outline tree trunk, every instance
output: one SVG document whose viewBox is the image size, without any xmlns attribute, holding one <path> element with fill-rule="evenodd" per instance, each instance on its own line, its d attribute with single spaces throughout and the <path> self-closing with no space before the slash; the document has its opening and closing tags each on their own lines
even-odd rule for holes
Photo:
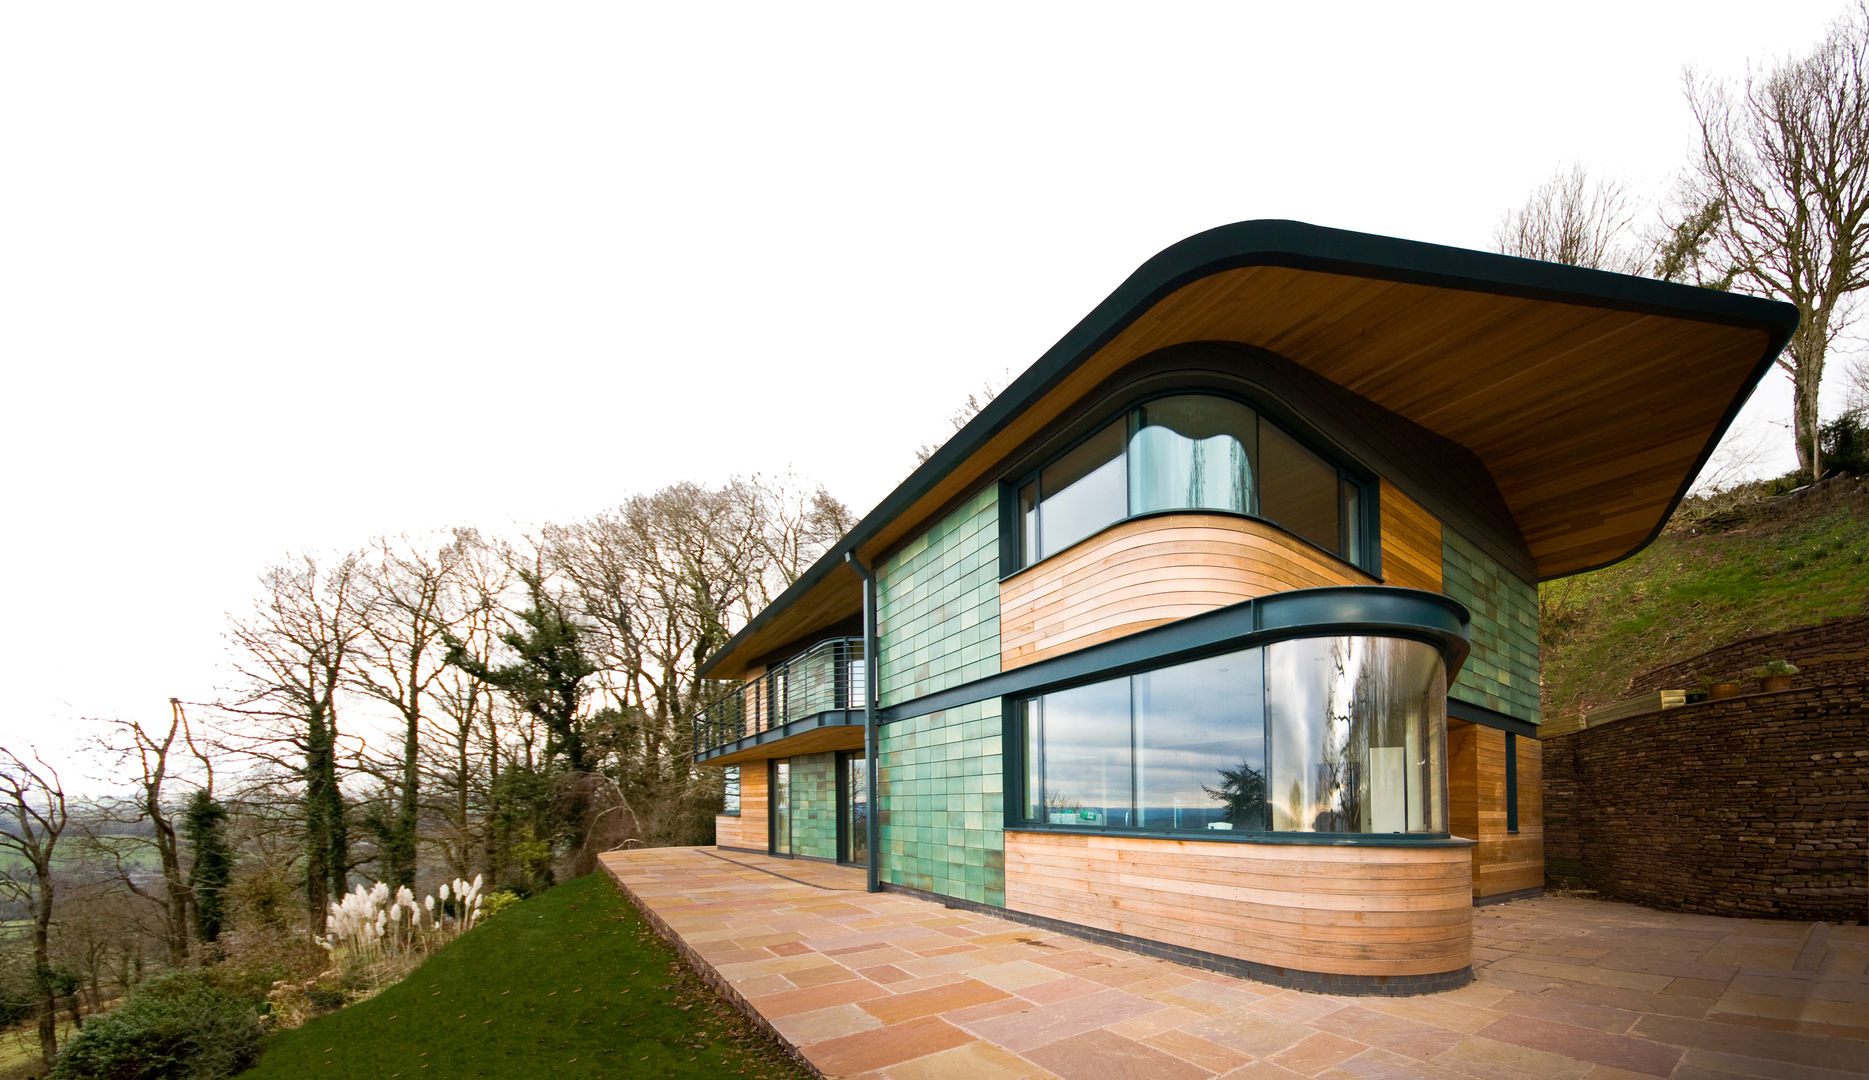
<svg viewBox="0 0 1869 1080">
<path fill-rule="evenodd" d="M 52 888 L 48 879 L 43 886 L 34 928 L 34 967 L 40 1000 L 40 1007 L 37 1027 L 43 1062 L 48 1068 L 55 1064 L 57 1053 L 57 997 L 49 957 L 49 928 L 52 912 Z"/>
</svg>

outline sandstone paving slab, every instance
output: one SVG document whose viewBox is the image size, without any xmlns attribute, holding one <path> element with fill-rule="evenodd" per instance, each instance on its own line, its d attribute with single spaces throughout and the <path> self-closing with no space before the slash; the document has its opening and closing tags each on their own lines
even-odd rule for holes
<svg viewBox="0 0 1869 1080">
<path fill-rule="evenodd" d="M 1029 1051 L 1025 1056 L 1053 1072 L 1064 1080 L 1208 1080 L 1214 1073 L 1166 1053 L 1160 1049 L 1120 1037 L 1100 1029 L 1054 1041 Z"/>
<path fill-rule="evenodd" d="M 825 1076 L 883 1080 L 1037 1080 L 1109 1077 L 1349 1080 L 1619 1080 L 1662 1075 L 1674 1080 L 1842 1080 L 1869 1076 L 1869 929 L 1686 916 L 1560 895 L 1475 909 L 1475 982 L 1447 993 L 1398 998 L 1313 994 L 1240 979 L 900 893 L 867 894 L 861 869 L 708 849 L 650 849 L 605 855 L 604 867 L 700 972 Z"/>
</svg>

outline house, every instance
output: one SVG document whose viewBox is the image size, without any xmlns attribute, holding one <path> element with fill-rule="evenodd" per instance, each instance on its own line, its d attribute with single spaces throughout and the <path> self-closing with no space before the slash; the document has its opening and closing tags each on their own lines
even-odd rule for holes
<svg viewBox="0 0 1869 1080">
<path fill-rule="evenodd" d="M 696 761 L 730 770 L 730 806 L 717 822 L 719 847 L 866 865 L 871 887 L 911 892 L 1271 982 L 1350 993 L 1417 993 L 1469 980 L 1473 906 L 1542 887 L 1537 583 L 1620 561 L 1652 540 L 1796 324 L 1790 306 L 1656 281 L 1280 221 L 1250 221 L 1195 235 L 1151 258 L 704 665 L 704 674 L 745 684 L 696 721 Z"/>
</svg>

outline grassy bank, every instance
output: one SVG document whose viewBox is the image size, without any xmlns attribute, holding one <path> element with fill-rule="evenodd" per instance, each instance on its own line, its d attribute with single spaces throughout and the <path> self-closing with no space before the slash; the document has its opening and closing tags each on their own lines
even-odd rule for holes
<svg viewBox="0 0 1869 1080">
<path fill-rule="evenodd" d="M 1652 545 L 1631 559 L 1600 571 L 1545 584 L 1540 588 L 1543 714 L 1559 717 L 1616 700 L 1634 675 L 1744 638 L 1869 610 L 1869 501 L 1855 494 L 1854 481 L 1808 499 L 1757 503 L 1698 520 L 1691 504 Z"/>
<path fill-rule="evenodd" d="M 402 982 L 371 999 L 275 1036 L 260 1064 L 242 1078 L 549 1077 L 633 1078 L 802 1077 L 808 1075 L 739 1014 L 713 994 L 652 930 L 601 873 L 569 882 L 509 909 L 432 957 Z"/>
</svg>

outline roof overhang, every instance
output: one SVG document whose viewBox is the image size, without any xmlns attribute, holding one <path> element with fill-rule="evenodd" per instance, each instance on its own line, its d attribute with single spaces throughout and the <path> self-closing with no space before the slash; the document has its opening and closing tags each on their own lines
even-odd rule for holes
<svg viewBox="0 0 1869 1080">
<path fill-rule="evenodd" d="M 903 482 L 800 579 L 703 666 L 702 674 L 730 678 L 751 660 L 859 609 L 858 577 L 840 565 L 848 551 L 871 564 L 954 499 L 978 487 L 1004 459 L 1093 388 L 1134 360 L 1171 345 L 1201 341 L 1238 342 L 1275 352 L 1388 410 L 1457 442 L 1480 458 L 1504 498 L 1541 581 L 1598 568 L 1634 554 L 1656 535 L 1798 323 L 1789 304 L 1642 278 L 1277 220 L 1230 224 L 1183 240 L 1150 259 Z"/>
</svg>

